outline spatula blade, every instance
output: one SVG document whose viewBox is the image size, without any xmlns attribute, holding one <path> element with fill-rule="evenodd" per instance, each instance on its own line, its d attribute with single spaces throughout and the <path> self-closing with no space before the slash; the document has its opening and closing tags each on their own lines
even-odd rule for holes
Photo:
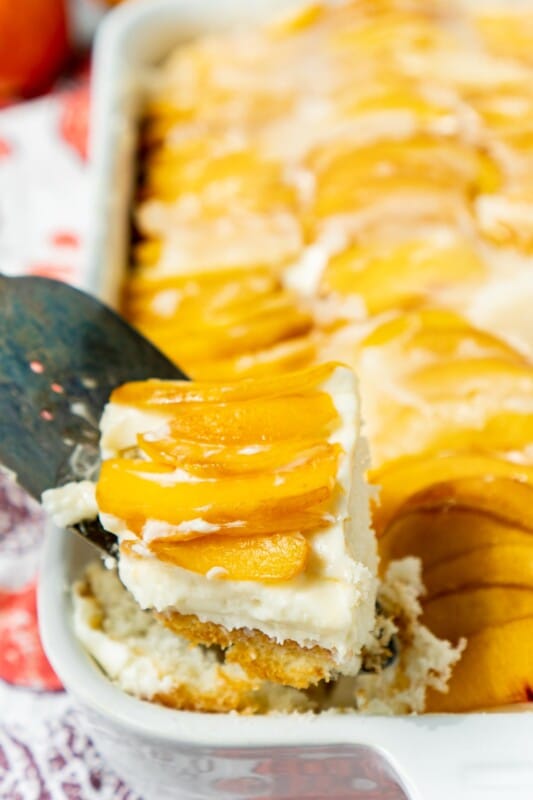
<svg viewBox="0 0 533 800">
<path fill-rule="evenodd" d="M 155 347 L 118 315 L 94 298 L 63 283 L 40 277 L 0 277 L 0 462 L 15 473 L 20 484 L 38 500 L 45 489 L 62 485 L 68 481 L 94 477 L 98 466 L 99 418 L 112 390 L 124 382 L 155 377 L 165 379 L 187 379 L 185 375 Z"/>
</svg>

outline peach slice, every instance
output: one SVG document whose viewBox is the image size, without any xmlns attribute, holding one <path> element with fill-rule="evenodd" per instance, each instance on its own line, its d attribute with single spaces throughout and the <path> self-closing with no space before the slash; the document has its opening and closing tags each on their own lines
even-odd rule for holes
<svg viewBox="0 0 533 800">
<path fill-rule="evenodd" d="M 437 451 L 467 450 L 490 453 L 519 452 L 533 442 L 533 414 L 510 411 L 502 411 L 487 418 L 483 425 L 474 428 L 465 424 L 461 425 L 451 422 L 441 426 L 437 425 L 425 444 L 425 448 Z"/>
<path fill-rule="evenodd" d="M 328 434 L 337 422 L 338 416 L 331 397 L 324 392 L 314 392 L 304 396 L 297 395 L 231 403 L 200 403 L 174 407 L 168 435 L 169 444 L 165 449 L 168 454 L 172 440 L 191 439 L 198 442 L 247 446 L 296 438 L 305 439 L 318 438 Z"/>
<path fill-rule="evenodd" d="M 448 310 L 434 309 L 422 309 L 422 310 L 409 313 L 401 313 L 377 325 L 362 341 L 362 347 L 370 347 L 387 345 L 398 339 L 403 340 L 407 334 L 407 338 L 421 330 L 435 331 L 444 330 L 461 330 L 468 331 L 472 329 L 467 321 L 457 313 Z"/>
<path fill-rule="evenodd" d="M 174 317 L 168 319 L 163 316 L 151 325 L 152 334 L 161 336 L 165 333 L 177 332 L 178 326 L 184 335 L 198 329 L 207 334 L 218 331 L 222 327 L 230 327 L 235 324 L 252 326 L 264 322 L 287 318 L 296 312 L 307 313 L 300 305 L 298 299 L 290 292 L 277 288 L 269 292 L 245 293 L 242 298 L 231 285 L 216 290 L 211 293 L 201 291 L 198 295 L 182 300 Z"/>
<path fill-rule="evenodd" d="M 345 145 L 342 141 L 338 147 L 322 148 L 311 157 L 311 166 L 318 172 L 319 200 L 332 197 L 336 188 L 340 196 L 344 191 L 357 189 L 370 181 L 382 179 L 384 183 L 392 176 L 415 179 L 425 179 L 429 185 L 456 186 L 459 190 L 473 187 L 480 173 L 481 156 L 473 147 L 461 144 L 458 140 L 447 140 L 422 134 L 408 139 L 397 139 L 381 140 L 362 146 Z M 383 162 L 390 166 L 388 170 L 381 169 Z"/>
<path fill-rule="evenodd" d="M 425 367 L 410 375 L 408 382 L 409 388 L 421 394 L 428 401 L 440 401 L 472 397 L 478 394 L 507 398 L 513 394 L 533 396 L 533 367 L 526 363 L 516 363 L 512 361 L 498 358 L 468 358 L 435 363 Z"/>
<path fill-rule="evenodd" d="M 175 439 L 170 436 L 154 439 L 155 434 L 138 435 L 138 446 L 152 460 L 179 466 L 192 474 L 204 477 L 220 477 L 280 469 L 308 460 L 331 447 L 327 442 L 322 442 L 311 439 L 294 439 L 277 442 L 269 442 L 253 445 L 233 445 Z"/>
<path fill-rule="evenodd" d="M 251 150 L 236 150 L 216 156 L 203 154 L 192 158 L 182 148 L 167 148 L 158 152 L 148 160 L 143 187 L 148 194 L 156 194 L 158 199 L 173 201 L 185 195 L 193 194 L 208 208 L 226 205 L 230 202 L 243 203 L 252 208 L 265 211 L 272 208 L 297 207 L 297 195 L 294 187 L 284 181 L 281 164 L 261 158 Z"/>
<path fill-rule="evenodd" d="M 444 694 L 433 690 L 429 691 L 426 704 L 426 712 L 465 712 L 509 704 L 529 701 L 533 693 L 533 649 L 530 644 L 533 639 L 533 616 L 486 628 L 469 638 L 466 648 L 460 660 L 453 670 L 448 692 Z"/>
<path fill-rule="evenodd" d="M 413 82 L 394 76 L 389 76 L 384 80 L 380 82 L 376 76 L 370 85 L 365 86 L 364 92 L 360 86 L 350 88 L 341 95 L 342 106 L 349 116 L 375 112 L 382 113 L 384 109 L 390 110 L 409 111 L 419 120 L 429 121 L 450 115 L 450 107 L 446 104 L 436 103 L 434 99 L 429 100 L 420 89 Z"/>
<path fill-rule="evenodd" d="M 295 510 L 301 510 L 323 503 L 331 497 L 336 481 L 338 450 L 334 448 L 326 454 L 310 460 L 291 470 L 226 478 L 218 480 L 201 480 L 168 466 L 144 461 L 116 458 L 104 461 L 97 487 L 97 501 L 101 511 L 126 519 L 136 518 L 162 520 L 174 525 L 190 520 L 200 518 L 214 524 L 245 520 L 255 512 L 285 514 Z"/>
<path fill-rule="evenodd" d="M 453 220 L 453 209 L 461 199 L 461 185 L 448 182 L 434 182 L 422 174 L 414 175 L 393 174 L 383 176 L 363 176 L 360 180 L 353 174 L 348 184 L 338 174 L 329 174 L 324 178 L 320 177 L 313 211 L 319 221 L 329 216 L 356 213 L 375 204 L 379 204 L 386 200 L 390 203 L 394 202 L 396 194 L 399 210 L 405 209 L 406 199 L 411 198 L 415 201 L 422 197 L 430 197 L 433 205 L 438 203 L 441 218 Z"/>
<path fill-rule="evenodd" d="M 238 318 L 231 322 L 222 318 L 209 325 L 197 321 L 190 330 L 179 324 L 179 317 L 170 325 L 151 326 L 143 331 L 170 357 L 178 361 L 186 359 L 213 359 L 230 357 L 243 352 L 250 353 L 276 343 L 281 340 L 304 334 L 312 329 L 312 318 L 309 312 L 295 304 L 279 311 L 250 318 Z"/>
<path fill-rule="evenodd" d="M 286 512 L 280 518 L 275 509 L 257 511 L 250 513 L 246 520 L 234 521 L 218 521 L 214 523 L 210 523 L 211 527 L 205 532 L 198 529 L 194 519 L 189 527 L 186 520 L 179 525 L 165 530 L 158 536 L 152 532 L 146 538 L 145 529 L 146 519 L 139 516 L 130 517 L 127 521 L 128 529 L 136 534 L 138 538 L 150 539 L 150 542 L 157 541 L 163 541 L 167 543 L 188 541 L 218 535 L 229 537 L 246 537 L 270 535 L 280 533 L 292 533 L 296 532 L 307 534 L 324 526 L 331 521 L 331 517 L 328 513 L 328 504 L 324 504 L 310 507 L 303 510 L 293 509 Z"/>
<path fill-rule="evenodd" d="M 493 586 L 471 589 L 438 596 L 424 603 L 424 612 L 422 620 L 437 636 L 455 642 L 462 636 L 469 637 L 486 627 L 505 624 L 510 621 L 527 617 L 533 617 L 533 588 L 519 588 L 497 585 Z"/>
<path fill-rule="evenodd" d="M 414 555 L 420 558 L 425 568 L 429 568 L 440 562 L 481 547 L 501 544 L 524 546 L 533 544 L 533 534 L 507 524 L 489 515 L 471 509 L 467 510 L 444 506 L 440 509 L 403 511 L 389 524 L 379 542 L 379 553 L 384 564 L 392 560 Z"/>
<path fill-rule="evenodd" d="M 126 288 L 127 295 L 132 301 L 152 296 L 158 292 L 173 289 L 196 295 L 202 292 L 212 293 L 220 291 L 229 284 L 239 283 L 245 292 L 250 289 L 263 292 L 280 286 L 279 280 L 269 267 L 260 264 L 254 265 L 250 264 L 243 268 L 233 268 L 208 270 L 191 273 L 175 274 L 153 277 L 149 273 L 138 270 L 129 278 Z"/>
<path fill-rule="evenodd" d="M 225 384 L 214 382 L 163 381 L 155 379 L 144 381 L 127 383 L 114 390 L 111 396 L 111 402 L 119 404 L 153 407 L 177 405 L 181 403 L 222 402 L 249 400 L 262 397 L 284 396 L 298 394 L 313 390 L 328 379 L 340 364 L 331 362 L 286 375 L 267 376 L 260 379 L 246 379 Z"/>
<path fill-rule="evenodd" d="M 463 243 L 455 243 L 443 248 L 415 240 L 387 247 L 371 249 L 356 245 L 333 257 L 326 268 L 323 278 L 323 288 L 327 291 L 359 295 L 363 298 L 368 314 L 374 315 L 389 309 L 412 308 L 425 300 L 435 290 L 459 279 L 463 282 L 484 277 L 486 269 L 476 253 Z"/>
<path fill-rule="evenodd" d="M 159 540 L 152 542 L 149 548 L 159 559 L 196 573 L 206 575 L 212 570 L 216 570 L 216 578 L 225 580 L 270 582 L 287 581 L 295 577 L 305 569 L 309 551 L 309 546 L 305 537 L 298 533 L 289 533 L 264 536 L 240 537 L 230 537 L 215 535 L 192 541 L 176 543 Z"/>
<path fill-rule="evenodd" d="M 400 514 L 413 510 L 422 511 L 430 511 L 446 509 L 458 509 L 486 514 L 497 520 L 526 531 L 533 532 L 533 485 L 511 478 L 480 475 L 461 478 L 433 485 L 409 499 L 401 509 Z"/>
<path fill-rule="evenodd" d="M 160 258 L 163 250 L 163 246 L 160 239 L 145 239 L 133 247 L 135 265 L 151 265 L 157 262 Z M 129 285 L 126 289 L 129 290 Z"/>
<path fill-rule="evenodd" d="M 377 533 L 380 535 L 401 506 L 408 498 L 432 485 L 461 478 L 480 477 L 490 482 L 493 478 L 503 477 L 533 485 L 533 467 L 531 466 L 486 455 L 454 453 L 435 454 L 426 452 L 412 456 L 406 456 L 387 463 L 381 468 L 369 471 L 369 479 L 371 483 L 381 486 L 380 505 L 374 510 L 374 522 Z"/>
<path fill-rule="evenodd" d="M 252 377 L 257 378 L 264 378 L 288 372 L 299 371 L 308 367 L 315 360 L 317 352 L 317 344 L 316 337 L 311 333 L 279 342 L 265 349 L 255 351 L 252 358 L 246 353 L 227 359 L 217 359 L 216 361 L 183 363 L 186 370 L 194 379 L 202 381 L 209 380 L 213 381 L 218 380 L 224 381 L 235 380 Z"/>
<path fill-rule="evenodd" d="M 496 403 L 493 408 L 476 408 L 463 415 L 454 402 L 439 407 L 438 413 L 421 414 L 419 408 L 391 402 L 381 413 L 380 426 L 373 436 L 373 458 L 376 468 L 380 468 L 392 459 L 422 452 L 444 453 L 458 452 L 515 458 L 523 451 L 523 460 L 527 461 L 527 447 L 533 439 L 533 414 L 519 411 L 501 411 L 501 403 Z"/>
<path fill-rule="evenodd" d="M 268 23 L 266 29 L 269 35 L 276 39 L 287 36 L 292 37 L 294 34 L 313 26 L 324 16 L 326 9 L 322 3 L 311 2 L 305 4 L 294 12 L 290 11 L 272 22 Z"/>
<path fill-rule="evenodd" d="M 421 330 L 413 334 L 406 345 L 411 350 L 418 349 L 427 350 L 435 356 L 444 359 L 458 358 L 470 353 L 477 358 L 482 357 L 498 357 L 524 364 L 527 363 L 523 355 L 499 338 L 481 330 L 460 327 L 448 329 Z"/>
<path fill-rule="evenodd" d="M 175 320 L 184 321 L 206 319 L 214 310 L 231 309 L 234 313 L 238 309 L 257 302 L 265 298 L 277 297 L 282 294 L 281 286 L 270 270 L 250 267 L 250 273 L 241 271 L 240 276 L 222 270 L 218 273 L 191 275 L 172 280 L 167 279 L 151 280 L 141 277 L 137 278 L 135 287 L 127 287 L 124 302 L 128 318 L 137 324 L 154 325 L 163 322 L 170 324 Z"/>
<path fill-rule="evenodd" d="M 504 544 L 494 545 L 478 548 L 438 563 L 424 571 L 424 583 L 426 587 L 428 598 L 470 587 L 488 586 L 498 584 L 533 589 L 533 540 L 529 545 Z"/>
</svg>

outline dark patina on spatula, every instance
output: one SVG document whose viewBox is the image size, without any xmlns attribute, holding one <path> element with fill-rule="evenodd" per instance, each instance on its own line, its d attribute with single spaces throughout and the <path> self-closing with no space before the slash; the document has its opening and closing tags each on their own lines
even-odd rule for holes
<svg viewBox="0 0 533 800">
<path fill-rule="evenodd" d="M 0 463 L 14 472 L 20 484 L 39 501 L 43 490 L 61 486 L 70 481 L 96 478 L 99 466 L 99 419 L 112 390 L 124 382 L 155 377 L 163 379 L 187 379 L 185 375 L 156 348 L 118 315 L 94 298 L 60 282 L 38 277 L 0 277 Z M 85 521 L 73 527 L 88 539 L 110 553 L 115 551 L 117 540 L 96 521 Z"/>
</svg>

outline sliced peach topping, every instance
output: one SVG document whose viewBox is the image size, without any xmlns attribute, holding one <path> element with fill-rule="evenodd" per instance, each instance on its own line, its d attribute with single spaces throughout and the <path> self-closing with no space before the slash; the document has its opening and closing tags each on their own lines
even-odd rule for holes
<svg viewBox="0 0 533 800">
<path fill-rule="evenodd" d="M 514 394 L 531 396 L 533 392 L 533 367 L 527 363 L 520 363 L 500 358 L 465 358 L 436 363 L 425 367 L 410 376 L 408 386 L 428 400 L 444 400 L 448 398 L 467 397 L 482 393 L 489 396 L 508 397 Z"/>
<path fill-rule="evenodd" d="M 533 586 L 527 588 L 495 585 L 464 589 L 452 593 L 440 595 L 425 603 L 423 621 L 437 636 L 455 642 L 462 636 L 468 637 L 489 626 L 498 625 L 533 615 Z"/>
<path fill-rule="evenodd" d="M 461 426 L 447 421 L 441 425 L 437 424 L 426 443 L 427 449 L 446 451 L 459 450 L 492 453 L 519 452 L 528 447 L 533 440 L 533 414 L 510 411 L 505 411 L 488 417 L 481 427 L 473 427 L 465 423 Z"/>
<path fill-rule="evenodd" d="M 319 216 L 353 211 L 373 194 L 379 193 L 384 197 L 396 191 L 413 191 L 417 192 L 444 191 L 466 194 L 483 186 L 485 191 L 494 191 L 502 180 L 497 168 L 493 162 L 469 145 L 430 136 L 421 135 L 407 139 L 380 141 L 359 147 L 342 143 L 339 147 L 324 147 L 311 157 L 310 166 L 317 172 L 317 189 L 316 212 Z"/>
<path fill-rule="evenodd" d="M 152 326 L 143 330 L 160 349 L 177 362 L 186 360 L 214 360 L 233 356 L 244 353 L 249 354 L 294 336 L 302 335 L 312 329 L 312 318 L 307 309 L 294 305 L 277 312 L 245 318 L 237 317 L 231 322 L 221 319 L 210 325 L 195 325 L 190 331 L 178 323 L 157 328 Z"/>
<path fill-rule="evenodd" d="M 482 278 L 486 270 L 481 260 L 471 248 L 462 242 L 456 242 L 444 247 L 438 247 L 422 241 L 413 240 L 391 245 L 371 248 L 355 245 L 335 256 L 330 260 L 323 277 L 323 288 L 335 292 L 360 295 L 363 299 L 368 313 L 372 315 L 391 309 L 415 307 L 431 296 L 432 292 L 451 284 L 459 278 L 464 282 Z"/>
<path fill-rule="evenodd" d="M 150 548 L 158 558 L 191 571 L 205 575 L 215 569 L 217 579 L 241 581 L 279 582 L 292 579 L 304 570 L 309 552 L 309 546 L 305 537 L 299 533 L 277 533 L 272 535 L 247 537 L 230 537 L 214 535 L 190 542 L 171 543 L 164 540 L 158 540 L 151 543 Z"/>
<path fill-rule="evenodd" d="M 194 362 L 189 365 L 184 365 L 195 380 L 219 380 L 223 381 L 236 380 L 252 377 L 265 377 L 304 369 L 314 362 L 317 354 L 317 340 L 312 331 L 305 335 L 292 338 L 274 344 L 266 348 L 254 352 L 252 357 L 248 352 L 230 358 L 206 361 L 201 363 Z"/>
<path fill-rule="evenodd" d="M 112 392 L 111 399 L 113 403 L 144 407 L 171 406 L 182 403 L 243 401 L 266 396 L 270 397 L 302 393 L 316 388 L 330 377 L 338 364 L 334 363 L 326 363 L 287 375 L 268 376 L 264 378 L 244 379 L 233 383 L 174 381 L 162 381 L 155 379 L 145 381 L 126 383 Z"/>
<path fill-rule="evenodd" d="M 315 392 L 306 396 L 291 395 L 246 401 L 238 403 L 200 403 L 177 406 L 173 411 L 173 416 L 169 426 L 169 440 L 191 439 L 195 441 L 249 446 L 255 444 L 297 438 L 304 440 L 314 437 L 316 439 L 328 434 L 337 420 L 337 412 L 329 395 L 323 392 Z"/>
<path fill-rule="evenodd" d="M 433 690 L 429 690 L 426 708 L 427 712 L 460 712 L 499 706 L 512 703 L 529 701 L 532 693 L 533 649 L 530 645 L 533 637 L 533 615 L 484 628 L 468 638 L 466 649 L 453 672 L 448 691 L 444 693 Z"/>
<path fill-rule="evenodd" d="M 195 520 L 185 520 L 177 526 L 171 527 L 163 524 L 160 535 L 151 531 L 147 538 L 146 529 L 147 520 L 138 516 L 129 518 L 127 522 L 129 530 L 136 534 L 138 538 L 150 539 L 150 541 L 180 542 L 203 538 L 207 539 L 214 535 L 221 535 L 225 537 L 254 537 L 277 533 L 292 533 L 296 531 L 302 533 L 309 533 L 322 527 L 331 521 L 331 515 L 328 511 L 329 504 L 326 502 L 300 510 L 293 509 L 285 513 L 280 517 L 275 508 L 269 509 L 261 509 L 250 513 L 246 520 L 237 521 L 229 519 L 209 524 L 209 529 L 204 532 L 199 530 Z"/>
<path fill-rule="evenodd" d="M 423 453 L 412 456 L 406 456 L 386 464 L 380 469 L 370 471 L 370 482 L 381 486 L 380 504 L 373 514 L 377 533 L 381 534 L 400 507 L 409 497 L 435 484 L 456 479 L 480 476 L 490 485 L 491 478 L 504 477 L 529 484 L 533 484 L 533 466 L 523 464 L 485 455 L 454 453 L 437 454 L 433 453 Z"/>
<path fill-rule="evenodd" d="M 468 331 L 471 327 L 467 321 L 458 314 L 447 310 L 433 309 L 425 309 L 414 312 L 397 314 L 392 318 L 380 323 L 363 339 L 362 347 L 378 347 L 389 344 L 398 340 L 402 341 L 421 331 L 458 330 Z"/>
<path fill-rule="evenodd" d="M 328 443 L 296 438 L 285 441 L 263 442 L 244 446 L 240 444 L 217 444 L 210 441 L 204 442 L 173 438 L 171 434 L 154 439 L 154 434 L 138 435 L 138 447 L 152 460 L 175 465 L 179 465 L 189 473 L 205 477 L 219 477 L 266 471 L 297 465 L 330 447 Z"/>
<path fill-rule="evenodd" d="M 481 547 L 439 563 L 424 571 L 424 582 L 429 599 L 443 593 L 460 590 L 469 587 L 503 585 L 529 588 L 533 587 L 533 542 L 525 545 L 504 544 Z"/>
<path fill-rule="evenodd" d="M 202 155 L 191 158 L 183 151 L 168 148 L 148 162 L 144 184 L 145 191 L 156 194 L 161 199 L 172 201 L 184 195 L 196 195 L 207 208 L 238 202 L 258 210 L 268 210 L 272 208 L 297 207 L 297 196 L 295 190 L 283 177 L 283 170 L 280 164 L 262 158 L 250 150 L 233 151 L 217 156 Z"/>
<path fill-rule="evenodd" d="M 449 481 L 435 484 L 410 498 L 401 509 L 401 513 L 412 511 L 434 511 L 442 508 L 463 510 L 484 513 L 509 525 L 533 532 L 533 486 L 529 483 L 519 479 L 502 475 L 495 475 L 493 470 L 493 475 L 481 474 L 455 478 Z M 526 474 L 531 475 L 531 467 Z"/>
<path fill-rule="evenodd" d="M 384 530 L 380 542 L 380 552 L 385 561 L 411 554 L 419 556 L 426 568 L 447 559 L 480 547 L 501 544 L 533 545 L 533 488 L 530 484 L 504 477 L 487 478 L 484 474 L 467 478 L 457 478 L 447 482 L 434 484 L 409 498 L 399 509 Z"/>
<path fill-rule="evenodd" d="M 342 447 L 328 439 L 340 420 L 331 396 L 320 389 L 338 365 L 326 364 L 279 378 L 269 377 L 224 384 L 152 381 L 124 385 L 114 392 L 111 402 L 165 411 L 165 427 L 137 435 L 137 445 L 143 458 L 110 458 L 103 463 L 96 491 L 100 511 L 122 519 L 129 530 L 160 558 L 201 574 L 220 566 L 224 577 L 231 580 L 286 581 L 304 569 L 309 545 L 303 536 L 329 524 L 338 492 L 337 473 Z M 133 555 L 143 556 L 124 541 L 124 547 Z"/>
<path fill-rule="evenodd" d="M 379 542 L 380 555 L 384 565 L 392 560 L 412 555 L 420 558 L 425 568 L 481 547 L 503 544 L 524 546 L 528 545 L 533 546 L 533 532 L 512 525 L 483 512 L 472 509 L 458 509 L 444 505 L 438 509 L 401 512 L 389 524 Z"/>
<path fill-rule="evenodd" d="M 293 469 L 219 479 L 193 480 L 185 472 L 158 463 L 129 459 L 116 458 L 104 461 L 97 487 L 97 501 L 102 512 L 113 514 L 123 519 L 136 518 L 164 520 L 175 525 L 200 517 L 212 524 L 244 520 L 256 511 L 283 514 L 317 505 L 331 497 L 335 484 L 339 448 L 333 447 L 326 454 L 313 458 Z"/>
</svg>

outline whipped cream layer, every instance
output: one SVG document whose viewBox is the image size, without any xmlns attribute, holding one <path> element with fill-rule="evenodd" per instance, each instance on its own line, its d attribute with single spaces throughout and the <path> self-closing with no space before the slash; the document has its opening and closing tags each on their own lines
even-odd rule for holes
<svg viewBox="0 0 533 800">
<path fill-rule="evenodd" d="M 322 528 L 308 535 L 310 555 L 304 572 L 289 580 L 275 583 L 224 580 L 215 568 L 204 575 L 158 560 L 140 539 L 134 545 L 136 555 L 121 554 L 119 566 L 120 578 L 142 608 L 196 615 L 200 621 L 217 623 L 228 629 L 257 629 L 278 642 L 292 640 L 305 647 L 318 645 L 330 651 L 344 673 L 355 673 L 359 670 L 361 648 L 367 641 L 374 622 L 377 584 L 376 573 L 377 565 L 376 546 L 369 519 L 369 488 L 364 481 L 364 472 L 368 465 L 367 444 L 360 434 L 360 413 L 356 378 L 349 368 L 337 367 L 325 383 L 318 388 L 330 395 L 338 413 L 338 424 L 329 437 L 330 443 L 339 443 L 342 448 L 337 470 L 337 483 L 340 489 L 330 511 L 331 521 Z M 137 433 L 156 431 L 167 423 L 170 415 L 148 413 L 110 402 L 102 418 L 102 446 L 106 456 L 117 455 L 135 446 Z M 103 525 L 118 535 L 121 542 L 137 538 L 123 521 L 109 514 L 100 514 Z M 156 526 L 160 536 L 161 524 L 151 519 L 144 528 L 149 532 Z M 202 520 L 194 520 L 201 527 Z"/>
</svg>

